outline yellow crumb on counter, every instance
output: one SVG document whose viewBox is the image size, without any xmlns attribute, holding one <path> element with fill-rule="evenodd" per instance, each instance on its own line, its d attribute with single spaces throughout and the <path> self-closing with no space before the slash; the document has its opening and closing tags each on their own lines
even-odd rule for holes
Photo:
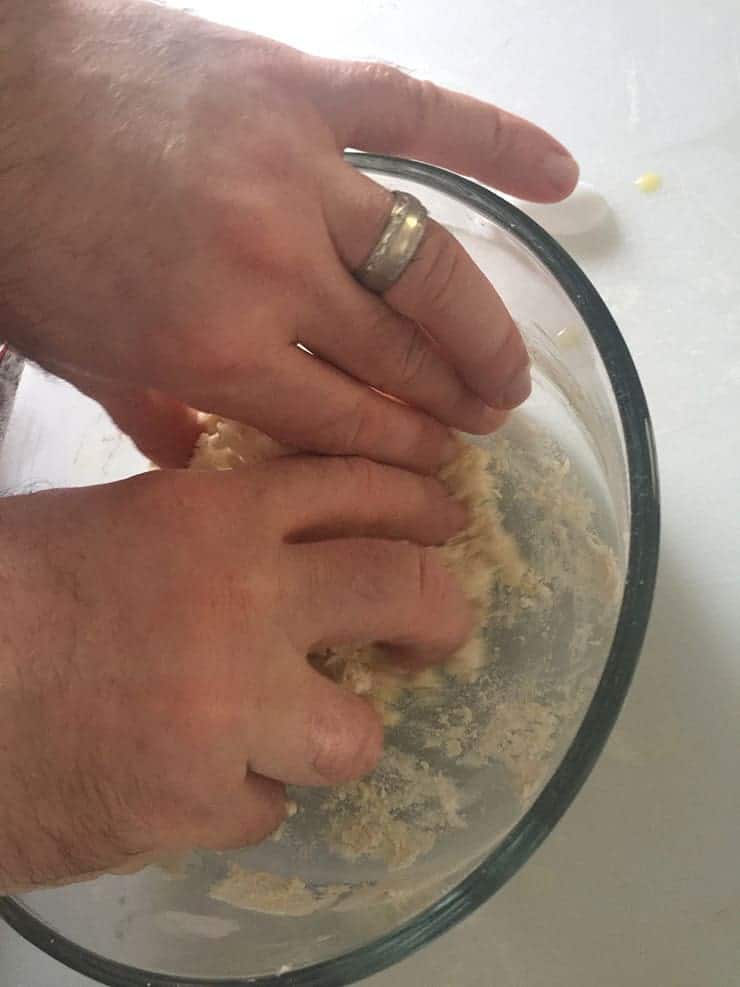
<svg viewBox="0 0 740 987">
<path fill-rule="evenodd" d="M 652 172 L 647 172 L 638 177 L 634 183 L 642 193 L 652 193 L 658 190 L 662 185 L 662 178 L 659 174 Z"/>
</svg>

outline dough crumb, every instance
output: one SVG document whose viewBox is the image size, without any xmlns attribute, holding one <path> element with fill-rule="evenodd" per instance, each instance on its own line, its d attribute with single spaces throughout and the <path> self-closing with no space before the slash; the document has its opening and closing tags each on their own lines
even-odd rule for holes
<svg viewBox="0 0 740 987">
<path fill-rule="evenodd" d="M 232 862 L 229 867 L 227 876 L 213 885 L 208 893 L 210 898 L 240 909 L 247 909 L 263 913 L 287 916 L 304 916 L 330 906 L 351 888 L 347 885 L 329 885 L 312 888 L 299 878 L 287 878 L 267 872 L 252 872 Z"/>
<path fill-rule="evenodd" d="M 662 187 L 662 178 L 659 174 L 652 172 L 647 172 L 637 178 L 634 183 L 641 192 L 646 193 L 653 193 Z"/>
</svg>

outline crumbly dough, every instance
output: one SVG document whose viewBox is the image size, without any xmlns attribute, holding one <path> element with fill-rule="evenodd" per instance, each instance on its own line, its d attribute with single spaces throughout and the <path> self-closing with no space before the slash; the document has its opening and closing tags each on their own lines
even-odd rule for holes
<svg viewBox="0 0 740 987">
<path fill-rule="evenodd" d="M 327 797 L 323 809 L 329 820 L 329 842 L 333 849 L 346 859 L 372 858 L 383 861 L 391 871 L 407 867 L 433 847 L 439 833 L 449 829 L 463 829 L 465 824 L 460 811 L 458 789 L 443 772 L 433 770 L 425 760 L 391 747 L 386 752 L 378 768 L 370 777 L 334 789 Z"/>
<path fill-rule="evenodd" d="M 508 582 L 515 583 L 523 577 L 527 568 L 520 556 L 514 539 L 504 530 L 495 501 L 488 466 L 490 455 L 483 449 L 460 438 L 458 457 L 440 471 L 439 477 L 451 494 L 467 506 L 469 515 L 468 526 L 447 543 L 440 551 L 442 562 L 456 575 L 471 605 L 474 619 L 474 631 L 469 640 L 448 662 L 448 669 L 459 678 L 474 679 L 486 657 L 481 633 L 487 614 L 492 584 L 498 573 L 503 572 Z M 401 691 L 410 685 L 429 688 L 435 681 L 435 672 L 425 671 L 412 680 L 382 661 L 382 651 L 372 643 L 362 642 L 357 645 L 329 648 L 308 656 L 313 665 L 324 674 L 355 693 L 369 696 L 381 712 L 387 725 L 393 725 L 398 718 L 393 706 Z M 294 449 L 276 442 L 253 428 L 214 416 L 206 416 L 203 421 L 204 431 L 195 449 L 190 468 L 203 470 L 240 468 L 294 453 Z"/>
<path fill-rule="evenodd" d="M 313 890 L 302 880 L 296 877 L 288 878 L 265 872 L 253 872 L 231 863 L 226 877 L 212 886 L 208 895 L 213 899 L 240 908 L 270 914 L 294 916 L 303 916 L 330 906 L 351 889 L 348 885 L 328 885 Z"/>
</svg>

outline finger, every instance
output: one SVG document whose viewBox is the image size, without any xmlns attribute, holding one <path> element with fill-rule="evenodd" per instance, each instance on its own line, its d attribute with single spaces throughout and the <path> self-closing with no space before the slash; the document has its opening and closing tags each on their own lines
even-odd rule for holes
<svg viewBox="0 0 740 987">
<path fill-rule="evenodd" d="M 284 788 L 282 784 L 249 771 L 243 779 L 237 782 L 232 791 L 225 793 L 222 799 L 209 802 L 206 811 L 182 821 L 173 846 L 167 849 L 191 849 L 195 847 L 222 850 L 242 847 L 260 842 L 277 829 L 286 817 L 286 802 Z"/>
<path fill-rule="evenodd" d="M 578 179 L 578 166 L 564 146 L 534 124 L 487 103 L 411 77 L 393 67 L 380 64 L 310 59 L 308 70 L 311 95 L 342 145 L 429 161 L 476 178 L 520 198 L 542 202 L 558 201 L 571 193 Z"/>
<path fill-rule="evenodd" d="M 267 363 L 251 382 L 249 388 L 222 394 L 215 412 L 238 420 L 246 421 L 280 441 L 302 449 L 335 455 L 356 455 L 430 474 L 457 456 L 457 443 L 448 429 L 425 414 L 392 401 L 315 357 L 295 347 L 288 347 L 280 356 L 279 363 Z"/>
<path fill-rule="evenodd" d="M 322 785 L 343 783 L 373 771 L 382 751 L 382 725 L 377 714 L 366 701 L 323 677 L 302 659 L 292 655 L 290 670 L 278 672 L 275 683 L 264 688 L 262 702 L 254 708 L 247 726 L 250 748 L 250 769 L 263 775 L 296 785 Z"/>
<path fill-rule="evenodd" d="M 131 438 L 143 455 L 162 468 L 185 468 L 188 464 L 201 429 L 196 411 L 181 402 L 158 391 L 150 389 L 138 389 L 101 382 L 91 378 L 75 376 L 69 380 L 79 389 L 102 405 L 116 425 Z"/>
<path fill-rule="evenodd" d="M 334 644 L 381 642 L 402 648 L 406 654 L 428 662 L 439 661 L 453 652 L 467 639 L 471 624 L 470 608 L 457 582 L 441 564 L 434 549 L 420 547 L 410 543 L 373 539 L 344 539 L 312 544 L 292 545 L 288 557 L 289 575 L 286 581 L 287 611 L 297 648 L 305 651 Z"/>
<path fill-rule="evenodd" d="M 161 468 L 184 468 L 188 465 L 201 430 L 197 412 L 181 402 L 155 391 L 136 391 L 124 396 L 110 395 L 99 401 L 119 428 L 129 436 L 143 454 Z"/>
<path fill-rule="evenodd" d="M 293 456 L 270 464 L 270 500 L 281 516 L 290 518 L 290 527 L 285 533 L 289 542 L 306 542 L 353 536 L 403 539 L 426 545 L 441 545 L 463 528 L 467 522 L 467 511 L 459 501 L 453 499 L 438 480 L 355 457 L 315 457 Z M 295 490 L 301 490 L 301 499 L 296 501 Z"/>
<path fill-rule="evenodd" d="M 324 286 L 332 288 L 331 303 L 321 312 L 321 318 L 302 329 L 302 339 L 312 352 L 373 387 L 427 412 L 443 423 L 459 430 L 477 434 L 488 434 L 502 424 L 500 411 L 491 408 L 470 389 L 425 329 L 417 322 L 403 316 L 360 286 L 339 263 L 336 277 Z"/>
<path fill-rule="evenodd" d="M 501 409 L 513 408 L 526 399 L 531 389 L 528 354 L 520 334 L 498 293 L 454 237 L 437 223 L 429 220 L 425 234 L 413 259 L 399 279 L 382 297 L 389 307 L 424 327 L 467 385 L 488 405 Z M 360 266 L 380 236 L 392 206 L 392 193 L 344 164 L 339 164 L 325 192 L 325 213 L 332 237 L 344 265 L 351 271 Z"/>
</svg>

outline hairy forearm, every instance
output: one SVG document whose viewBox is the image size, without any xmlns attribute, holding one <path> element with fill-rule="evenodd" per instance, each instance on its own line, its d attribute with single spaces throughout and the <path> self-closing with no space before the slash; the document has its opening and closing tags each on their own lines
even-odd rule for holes
<svg viewBox="0 0 740 987">
<path fill-rule="evenodd" d="M 0 316 L 4 338 L 29 355 L 34 355 L 34 331 L 47 320 L 48 314 L 35 293 L 26 289 L 34 277 L 38 248 L 51 207 L 48 178 L 60 150 L 59 121 L 64 120 L 75 97 L 71 86 L 62 85 L 60 68 L 55 62 L 54 51 L 73 43 L 71 35 L 75 18 L 68 3 L 57 0 L 1 0 L 0 5 Z"/>
<path fill-rule="evenodd" d="M 86 493 L 75 491 L 51 491 L 0 499 L 0 747 L 0 894 L 59 883 L 97 871 L 110 861 L 97 847 L 108 820 L 96 779 L 85 770 L 84 725 L 90 714 L 83 712 L 85 690 L 80 686 L 86 675 L 77 658 L 80 642 L 89 631 L 84 620 L 87 601 L 78 579 L 83 551 L 77 543 L 75 531 L 80 528 Z"/>
<path fill-rule="evenodd" d="M 44 541 L 37 520 L 34 497 L 11 497 L 0 500 L 0 625 L 4 629 L 0 638 L 0 843 L 0 892 L 6 892 L 43 882 L 53 868 L 52 860 L 59 852 L 51 826 L 48 802 L 52 790 L 38 780 L 50 758 L 42 751 L 48 725 L 42 699 L 44 678 L 53 671 L 51 643 L 55 638 L 61 653 L 69 640 L 68 609 L 62 605 L 61 586 L 46 563 Z"/>
<path fill-rule="evenodd" d="M 18 196 L 34 184 L 35 168 L 44 161 L 54 141 L 56 113 L 75 96 L 60 84 L 65 74 L 61 63 L 65 52 L 76 45 L 85 10 L 83 6 L 63 0 L 0 0 L 0 208 L 4 215 L 26 203 Z M 68 74 L 66 82 L 72 81 Z"/>
</svg>

